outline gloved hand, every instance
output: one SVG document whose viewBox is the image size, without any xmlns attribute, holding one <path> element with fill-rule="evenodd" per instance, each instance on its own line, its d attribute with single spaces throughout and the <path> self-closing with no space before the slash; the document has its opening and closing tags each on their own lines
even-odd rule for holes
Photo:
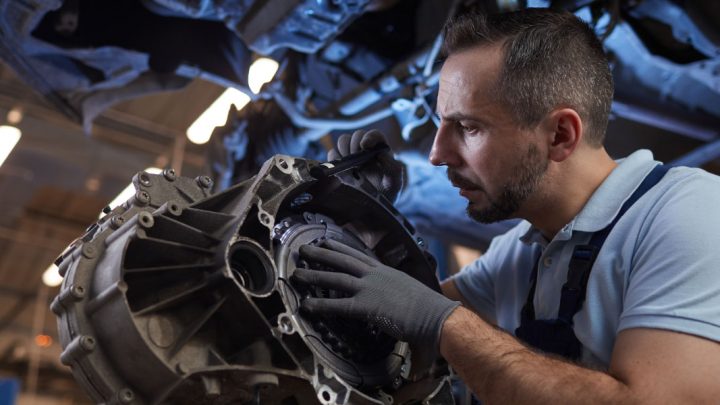
<svg viewBox="0 0 720 405">
<path fill-rule="evenodd" d="M 302 309 L 312 314 L 329 315 L 360 319 L 376 325 L 389 335 L 399 340 L 407 342 L 413 347 L 425 348 L 436 352 L 439 347 L 439 339 L 444 321 L 459 304 L 430 288 L 403 272 L 387 266 L 359 251 L 333 240 L 326 240 L 321 247 L 307 245 L 299 247 L 300 257 L 310 263 L 317 263 L 331 268 L 336 271 L 327 271 L 307 269 L 295 269 L 291 281 L 349 293 L 348 298 L 305 298 L 300 305 Z"/>
<path fill-rule="evenodd" d="M 405 168 L 404 164 L 394 159 L 392 151 L 388 150 L 379 154 L 376 158 L 370 161 L 360 168 L 361 174 L 393 203 L 405 183 Z M 328 152 L 328 160 L 336 160 L 348 155 L 371 149 L 383 144 L 387 144 L 385 136 L 377 130 L 357 130 L 352 135 L 346 134 L 341 135 L 338 139 L 336 147 Z"/>
</svg>

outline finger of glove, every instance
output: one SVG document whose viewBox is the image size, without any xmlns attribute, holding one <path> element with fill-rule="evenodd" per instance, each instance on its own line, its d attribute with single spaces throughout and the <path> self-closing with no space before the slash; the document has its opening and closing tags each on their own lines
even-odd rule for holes
<svg viewBox="0 0 720 405">
<path fill-rule="evenodd" d="M 351 134 L 342 134 L 337 141 L 336 149 L 339 157 L 344 157 L 351 153 L 350 146 L 351 138 Z"/>
<path fill-rule="evenodd" d="M 369 266 L 375 266 L 378 262 L 373 258 L 361 251 L 345 244 L 332 239 L 327 239 L 322 242 L 321 246 L 325 247 L 331 250 L 347 255 L 356 259 Z"/>
<path fill-rule="evenodd" d="M 341 157 L 337 150 L 334 148 L 330 150 L 327 155 L 327 160 L 330 161 L 336 160 L 340 158 Z"/>
<path fill-rule="evenodd" d="M 365 133 L 361 140 L 359 140 L 360 149 L 365 150 L 372 149 L 378 146 L 383 144 L 388 145 L 387 140 L 383 133 L 375 129 L 374 129 Z M 393 155 L 390 153 L 391 157 Z"/>
<path fill-rule="evenodd" d="M 332 268 L 337 271 L 357 277 L 361 277 L 368 272 L 367 264 L 349 255 L 325 248 L 307 245 L 302 245 L 299 250 L 300 256 L 310 262 L 318 263 Z"/>
<path fill-rule="evenodd" d="M 356 130 L 352 135 L 350 145 L 350 153 L 354 154 L 360 152 L 362 149 L 360 145 L 363 138 L 366 133 L 365 131 L 361 130 Z"/>
<path fill-rule="evenodd" d="M 392 152 L 388 150 L 388 151 L 379 154 L 376 159 L 385 174 L 390 175 L 397 175 L 399 178 L 402 174 L 402 170 L 404 169 L 404 165 L 400 162 L 396 160 Z"/>
<path fill-rule="evenodd" d="M 351 293 L 356 293 L 358 289 L 357 283 L 358 279 L 348 274 L 334 272 L 300 268 L 295 270 L 291 278 L 291 282 L 299 282 L 307 285 L 311 285 L 329 289 Z"/>
<path fill-rule="evenodd" d="M 354 298 L 307 298 L 301 302 L 301 310 L 318 315 L 332 315 L 346 317 L 361 317 L 363 316 L 355 309 Z"/>
</svg>

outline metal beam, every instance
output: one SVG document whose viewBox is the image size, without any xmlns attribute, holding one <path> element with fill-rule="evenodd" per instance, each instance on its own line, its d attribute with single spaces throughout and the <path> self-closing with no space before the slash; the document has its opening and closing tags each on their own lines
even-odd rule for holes
<svg viewBox="0 0 720 405">
<path fill-rule="evenodd" d="M 674 160 L 668 164 L 674 166 L 680 166 L 697 167 L 716 159 L 720 157 L 720 139 L 719 139 L 712 142 L 710 142 L 677 159 Z"/>
</svg>

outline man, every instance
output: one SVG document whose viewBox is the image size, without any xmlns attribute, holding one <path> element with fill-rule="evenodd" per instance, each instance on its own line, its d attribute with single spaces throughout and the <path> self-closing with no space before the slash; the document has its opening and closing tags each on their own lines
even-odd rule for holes
<svg viewBox="0 0 720 405">
<path fill-rule="evenodd" d="M 433 292 L 410 277 L 332 240 L 323 247 L 302 247 L 301 255 L 334 268 L 336 273 L 297 269 L 294 280 L 347 291 L 352 297 L 340 299 L 308 299 L 302 304 L 305 311 L 376 320 L 388 333 L 415 346 L 436 347 L 483 403 L 718 403 L 720 399 L 720 277 L 720 178 L 697 169 L 675 168 L 665 173 L 648 151 L 639 151 L 619 162 L 612 161 L 602 146 L 612 97 L 612 79 L 601 46 L 591 29 L 572 15 L 548 10 L 527 10 L 496 16 L 465 15 L 447 25 L 437 107 L 440 123 L 430 157 L 432 164 L 447 166 L 449 178 L 468 201 L 468 215 L 483 223 L 518 217 L 527 220 L 494 241 L 482 257 L 442 285 L 444 296 Z M 342 155 L 382 141 L 377 132 L 361 133 L 339 140 L 338 151 Z M 387 189 L 392 175 L 377 182 Z"/>
</svg>

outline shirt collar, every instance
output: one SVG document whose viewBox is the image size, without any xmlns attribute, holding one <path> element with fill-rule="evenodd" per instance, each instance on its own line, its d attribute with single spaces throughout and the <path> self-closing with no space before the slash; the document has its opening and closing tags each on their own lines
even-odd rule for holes
<svg viewBox="0 0 720 405">
<path fill-rule="evenodd" d="M 590 232 L 596 232 L 607 226 L 615 217 L 624 203 L 632 194 L 651 170 L 660 162 L 654 160 L 652 153 L 648 150 L 638 150 L 627 157 L 616 161 L 618 165 L 603 182 L 594 193 L 576 217 L 561 230 L 555 238 L 560 239 L 569 239 L 573 231 Z M 537 229 L 527 222 L 528 229 L 520 239 L 525 244 L 538 243 L 544 246 L 548 243 Z"/>
<path fill-rule="evenodd" d="M 523 221 L 522 225 L 519 225 L 526 228 L 521 230 L 522 236 L 518 239 L 523 243 L 527 245 L 531 245 L 536 243 L 545 248 L 549 242 L 542 234 L 539 230 L 526 221 Z"/>
</svg>

